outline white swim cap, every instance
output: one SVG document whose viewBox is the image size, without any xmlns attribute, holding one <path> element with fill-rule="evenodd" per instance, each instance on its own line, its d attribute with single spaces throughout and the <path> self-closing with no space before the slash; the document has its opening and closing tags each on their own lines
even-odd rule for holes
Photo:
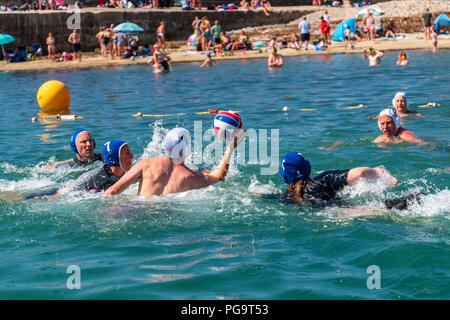
<svg viewBox="0 0 450 320">
<path fill-rule="evenodd" d="M 381 116 L 386 115 L 390 116 L 393 120 L 395 124 L 397 131 L 400 127 L 400 119 L 398 118 L 394 109 L 384 109 L 379 113 L 378 118 L 379 119 Z M 382 129 L 378 121 L 378 125 L 380 130 L 382 131 Z"/>
<path fill-rule="evenodd" d="M 407 96 L 405 92 L 397 92 L 394 97 L 392 101 L 392 105 L 395 109 L 395 99 L 396 101 L 397 97 L 402 96 L 405 98 L 406 102 L 406 108 L 409 104 L 409 102 Z"/>
<path fill-rule="evenodd" d="M 174 128 L 168 132 L 164 139 L 163 143 L 163 147 L 165 150 L 167 156 L 172 159 L 177 159 L 182 161 L 174 161 L 180 163 L 189 155 L 191 147 L 191 139 L 188 130 L 181 128 Z"/>
</svg>

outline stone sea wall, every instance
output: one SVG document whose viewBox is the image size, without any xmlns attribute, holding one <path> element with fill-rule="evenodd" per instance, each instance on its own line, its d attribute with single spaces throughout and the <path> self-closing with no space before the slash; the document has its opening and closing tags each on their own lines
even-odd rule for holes
<svg viewBox="0 0 450 320">
<path fill-rule="evenodd" d="M 156 42 L 156 29 L 162 21 L 166 21 L 166 37 L 167 41 L 186 40 L 192 33 L 192 22 L 197 15 L 206 15 L 211 21 L 218 20 L 225 31 L 247 27 L 287 23 L 311 12 L 310 10 L 302 10 L 300 6 L 299 9 L 273 11 L 270 17 L 266 17 L 263 12 L 222 11 L 208 11 L 202 12 L 170 10 L 124 9 L 81 9 L 80 17 L 83 51 L 90 51 L 99 47 L 98 42 L 95 36 L 99 30 L 100 26 L 109 26 L 113 24 L 117 25 L 123 22 L 130 21 L 138 24 L 145 30 L 140 37 L 144 44 Z M 30 46 L 34 43 L 40 43 L 44 48 L 45 40 L 49 32 L 52 32 L 56 39 L 56 45 L 59 52 L 63 50 L 70 50 L 70 46 L 66 40 L 72 31 L 68 27 L 67 22 L 75 22 L 73 13 L 65 11 L 42 11 L 38 12 L 0 12 L 0 33 L 12 34 L 16 39 L 15 46 L 20 45 Z"/>
</svg>

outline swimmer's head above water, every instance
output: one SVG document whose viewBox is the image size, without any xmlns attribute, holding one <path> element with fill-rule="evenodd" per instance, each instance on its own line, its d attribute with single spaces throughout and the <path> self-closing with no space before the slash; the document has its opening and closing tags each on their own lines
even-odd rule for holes
<svg viewBox="0 0 450 320">
<path fill-rule="evenodd" d="M 383 133 L 388 135 L 389 136 L 394 136 L 400 128 L 400 120 L 393 109 L 384 109 L 379 113 L 378 118 L 378 124 L 379 128 Z"/>
<path fill-rule="evenodd" d="M 95 157 L 94 148 L 95 150 L 95 141 L 87 130 L 82 129 L 74 132 L 71 139 L 70 145 L 72 150 L 83 158 L 90 158 Z"/>
<path fill-rule="evenodd" d="M 112 140 L 106 142 L 103 146 L 102 150 L 104 157 L 104 161 L 105 165 L 112 167 L 120 167 L 124 172 L 128 171 L 131 167 L 133 155 L 130 150 L 128 143 L 122 140 Z"/>
<path fill-rule="evenodd" d="M 302 180 L 308 179 L 310 175 L 311 171 L 311 167 L 310 162 L 303 157 L 301 153 L 293 152 L 288 153 L 282 158 L 280 174 L 285 182 L 285 183 L 290 184 L 294 184 Z"/>
<path fill-rule="evenodd" d="M 190 154 L 191 146 L 191 138 L 188 130 L 181 128 L 174 128 L 167 133 L 163 141 L 163 147 L 167 155 L 174 163 L 179 164 L 183 163 L 186 158 Z"/>
<path fill-rule="evenodd" d="M 394 97 L 392 101 L 392 104 L 394 108 L 395 108 L 397 112 L 404 113 L 406 112 L 409 102 L 407 96 L 405 92 L 397 92 Z"/>
</svg>

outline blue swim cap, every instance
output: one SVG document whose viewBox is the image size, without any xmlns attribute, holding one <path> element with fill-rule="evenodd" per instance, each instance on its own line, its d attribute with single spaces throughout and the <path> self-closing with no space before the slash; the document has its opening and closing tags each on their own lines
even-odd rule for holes
<svg viewBox="0 0 450 320">
<path fill-rule="evenodd" d="M 102 150 L 104 157 L 104 163 L 109 166 L 114 167 L 119 167 L 123 169 L 121 165 L 120 152 L 122 147 L 127 144 L 125 141 L 121 140 L 110 140 L 112 141 L 108 141 L 103 145 Z"/>
<path fill-rule="evenodd" d="M 310 162 L 305 159 L 300 153 L 294 152 L 287 153 L 283 158 L 282 157 L 280 174 L 286 183 L 289 184 L 296 183 L 301 180 L 307 179 L 309 176 L 311 171 L 311 167 Z"/>
<path fill-rule="evenodd" d="M 74 152 L 78 154 L 79 153 L 76 144 L 76 140 L 78 135 L 83 132 L 88 130 L 82 129 L 80 130 L 78 130 L 73 133 L 70 144 L 71 148 Z"/>
</svg>

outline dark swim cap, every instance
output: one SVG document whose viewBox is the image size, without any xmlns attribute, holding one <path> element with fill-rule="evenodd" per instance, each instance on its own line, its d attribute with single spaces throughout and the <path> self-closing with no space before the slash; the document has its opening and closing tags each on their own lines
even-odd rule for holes
<svg viewBox="0 0 450 320">
<path fill-rule="evenodd" d="M 104 163 L 109 166 L 114 167 L 119 167 L 123 169 L 121 165 L 120 152 L 122 147 L 127 144 L 125 141 L 121 140 L 110 140 L 112 141 L 108 141 L 103 145 L 102 150 L 104 157 Z"/>
<path fill-rule="evenodd" d="M 87 130 L 83 129 L 79 130 L 78 130 L 73 133 L 70 144 L 71 148 L 74 152 L 78 154 L 79 153 L 76 144 L 76 140 L 79 134 L 86 131 L 87 133 Z"/>
<path fill-rule="evenodd" d="M 283 157 L 281 163 L 281 167 L 280 174 L 284 180 L 288 184 L 297 183 L 298 181 L 303 180 L 309 178 L 311 171 L 311 167 L 310 162 L 305 159 L 300 153 L 294 152 L 290 152 Z"/>
</svg>

